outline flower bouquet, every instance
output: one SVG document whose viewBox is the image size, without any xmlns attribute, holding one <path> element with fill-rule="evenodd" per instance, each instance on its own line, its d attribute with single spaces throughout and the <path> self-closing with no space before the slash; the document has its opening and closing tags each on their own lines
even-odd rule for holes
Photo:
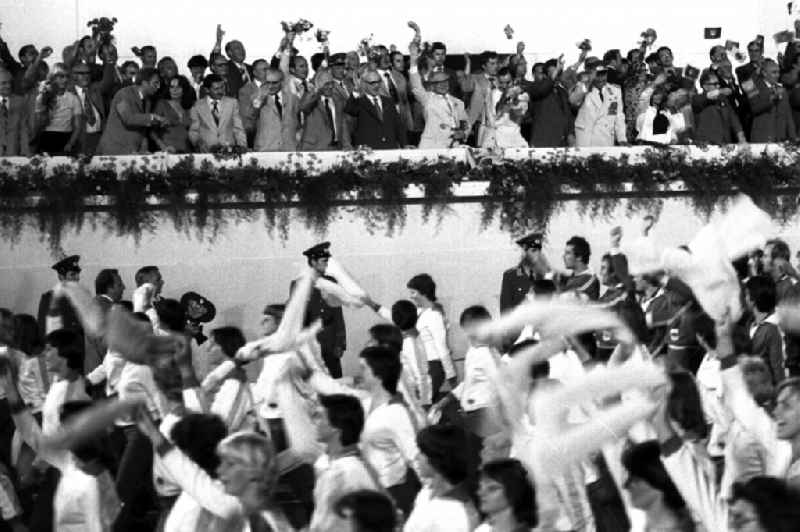
<svg viewBox="0 0 800 532">
<path fill-rule="evenodd" d="M 119 20 L 115 17 L 110 19 L 106 17 L 99 17 L 91 20 L 87 22 L 87 27 L 91 28 L 92 32 L 92 38 L 99 41 L 102 45 L 113 43 L 113 38 L 111 34 L 114 28 L 114 26 Z"/>
<path fill-rule="evenodd" d="M 316 31 L 315 35 L 317 42 L 324 45 L 328 43 L 330 30 L 324 30 L 319 27 Z"/>
<path fill-rule="evenodd" d="M 282 21 L 281 24 L 283 31 L 287 33 L 293 33 L 299 35 L 308 31 L 315 25 L 309 21 L 302 18 L 295 22 L 290 22 Z"/>
<path fill-rule="evenodd" d="M 209 148 L 209 151 L 213 156 L 215 160 L 220 161 L 238 159 L 247 152 L 247 148 L 242 146 L 234 145 L 227 145 L 223 144 L 221 145 L 216 145 Z"/>
<path fill-rule="evenodd" d="M 581 51 L 590 52 L 592 49 L 591 40 L 589 39 L 584 39 L 576 44 L 576 45 Z"/>
</svg>

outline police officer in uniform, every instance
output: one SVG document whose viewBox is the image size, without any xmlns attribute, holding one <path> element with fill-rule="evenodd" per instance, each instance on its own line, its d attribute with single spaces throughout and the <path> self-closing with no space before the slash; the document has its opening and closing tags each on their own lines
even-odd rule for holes
<svg viewBox="0 0 800 532">
<path fill-rule="evenodd" d="M 522 258 L 518 265 L 507 270 L 503 274 L 500 297 L 500 309 L 501 313 L 512 309 L 521 304 L 532 290 L 535 292 L 534 281 L 544 279 L 545 272 L 541 271 L 543 235 L 539 233 L 532 233 L 516 241 L 517 245 L 522 249 Z"/>
<path fill-rule="evenodd" d="M 338 307 L 332 307 L 325 301 L 319 289 L 313 288 L 310 295 L 305 318 L 305 327 L 317 320 L 321 320 L 323 328 L 318 334 L 317 339 L 320 345 L 323 360 L 332 378 L 337 379 L 342 377 L 341 359 L 346 348 L 346 332 L 342 309 Z M 325 278 L 336 283 L 334 278 L 324 274 L 331 254 L 329 250 L 331 242 L 323 242 L 304 251 L 303 255 L 307 257 L 309 265 Z"/>
<path fill-rule="evenodd" d="M 61 329 L 70 329 L 83 336 L 83 330 L 77 314 L 73 307 L 66 298 L 57 298 L 54 302 L 52 289 L 41 296 L 38 312 L 38 323 L 42 337 L 54 330 Z M 81 269 L 79 265 L 80 256 L 72 255 L 61 260 L 51 267 L 57 273 L 59 282 L 79 282 Z"/>
</svg>

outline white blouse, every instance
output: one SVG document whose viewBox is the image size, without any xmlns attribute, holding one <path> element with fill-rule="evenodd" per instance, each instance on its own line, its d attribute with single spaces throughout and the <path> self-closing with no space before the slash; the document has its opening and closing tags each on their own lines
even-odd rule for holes
<svg viewBox="0 0 800 532">
<path fill-rule="evenodd" d="M 444 320 L 444 316 L 438 311 L 432 308 L 424 308 L 419 311 L 417 323 L 417 327 L 429 362 L 438 360 L 442 363 L 446 378 L 452 378 L 456 376 L 454 367 L 450 356 L 450 352 L 447 342 L 447 331 Z"/>
<path fill-rule="evenodd" d="M 413 509 L 407 520 L 403 529 L 404 532 L 472 532 L 473 527 L 469 513 L 462 502 L 454 499 L 433 497 L 430 488 L 424 487 L 416 497 Z"/>
</svg>

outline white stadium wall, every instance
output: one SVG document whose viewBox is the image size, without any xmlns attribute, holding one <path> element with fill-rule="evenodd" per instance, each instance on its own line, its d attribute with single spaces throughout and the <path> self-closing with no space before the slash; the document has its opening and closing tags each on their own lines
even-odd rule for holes
<svg viewBox="0 0 800 532">
<path fill-rule="evenodd" d="M 62 244 L 65 251 L 82 255 L 82 284 L 90 288 L 100 268 L 119 267 L 126 285 L 125 299 L 130 299 L 134 271 L 144 265 L 159 265 L 165 280 L 165 296 L 176 297 L 192 289 L 212 299 L 218 310 L 216 319 L 207 329 L 227 324 L 242 326 L 248 339 L 257 334 L 259 315 L 265 304 L 285 301 L 289 284 L 303 262 L 302 251 L 320 240 L 299 221 L 292 221 L 287 242 L 268 236 L 262 217 L 254 221 L 230 226 L 212 243 L 202 243 L 174 230 L 170 221 L 161 225 L 154 234 L 145 234 L 138 245 L 131 238 L 112 235 L 100 224 L 94 229 L 87 223 L 80 234 L 67 234 Z M 451 323 L 451 341 L 457 357 L 463 356 L 464 342 L 457 326 L 459 312 L 470 304 L 483 304 L 496 314 L 502 271 L 515 264 L 520 255 L 510 236 L 494 224 L 482 231 L 480 204 L 450 204 L 449 213 L 438 225 L 434 216 L 424 225 L 420 206 L 408 206 L 406 226 L 391 237 L 381 234 L 368 235 L 361 219 L 343 209 L 323 239 L 332 241 L 334 255 L 357 277 L 376 300 L 386 303 L 408 296 L 404 284 L 414 274 L 428 272 L 435 278 L 439 295 Z M 50 265 L 54 262 L 48 245 L 33 228 L 27 228 L 16 245 L 0 242 L 0 306 L 12 308 L 16 312 L 35 313 L 40 295 L 57 281 Z M 593 246 L 592 266 L 597 270 L 600 255 L 607 250 L 609 229 L 620 223 L 629 242 L 639 234 L 641 219 L 626 218 L 626 201 L 622 201 L 608 219 L 579 215 L 577 202 L 567 202 L 551 220 L 545 250 L 553 265 L 561 265 L 562 244 L 575 233 L 585 236 Z M 675 245 L 687 242 L 704 222 L 684 200 L 667 199 L 653 234 L 661 245 Z M 379 319 L 368 309 L 345 311 L 348 333 L 347 370 L 355 369 L 355 355 L 365 342 L 365 330 Z M 795 221 L 786 227 L 786 236 L 793 250 L 799 248 L 800 238 Z"/>
</svg>

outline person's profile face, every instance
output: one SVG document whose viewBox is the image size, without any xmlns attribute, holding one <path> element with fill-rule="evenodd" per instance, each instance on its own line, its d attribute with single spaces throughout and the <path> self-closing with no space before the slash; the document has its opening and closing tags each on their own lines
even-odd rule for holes
<svg viewBox="0 0 800 532">
<path fill-rule="evenodd" d="M 564 251 L 563 258 L 564 264 L 566 268 L 571 269 L 576 266 L 576 258 L 573 247 L 572 245 L 567 245 Z"/>
</svg>

